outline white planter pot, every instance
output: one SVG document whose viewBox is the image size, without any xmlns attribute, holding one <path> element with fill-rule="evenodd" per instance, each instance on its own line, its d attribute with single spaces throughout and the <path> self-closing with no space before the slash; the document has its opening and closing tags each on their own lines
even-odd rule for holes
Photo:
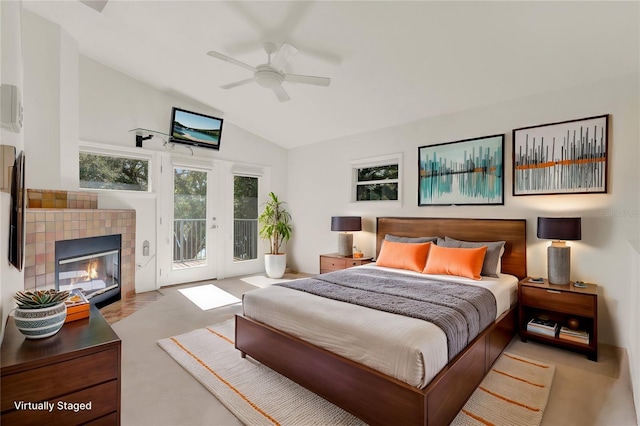
<svg viewBox="0 0 640 426">
<path fill-rule="evenodd" d="M 266 273 L 269 278 L 281 278 L 284 274 L 286 267 L 286 254 L 265 254 L 265 265 Z"/>
<path fill-rule="evenodd" d="M 50 307 L 37 309 L 30 309 L 16 308 L 14 315 L 15 324 L 20 331 L 29 339 L 38 339 L 48 337 L 57 333 L 63 325 L 67 315 L 67 308 L 65 302 Z"/>
</svg>

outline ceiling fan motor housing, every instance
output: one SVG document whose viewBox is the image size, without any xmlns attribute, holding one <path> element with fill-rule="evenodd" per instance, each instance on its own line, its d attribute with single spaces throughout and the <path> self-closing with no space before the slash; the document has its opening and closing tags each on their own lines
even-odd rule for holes
<svg viewBox="0 0 640 426">
<path fill-rule="evenodd" d="M 280 86 L 284 80 L 284 75 L 267 65 L 258 65 L 255 74 L 255 79 L 258 84 L 263 87 L 268 88 L 274 88 Z"/>
</svg>

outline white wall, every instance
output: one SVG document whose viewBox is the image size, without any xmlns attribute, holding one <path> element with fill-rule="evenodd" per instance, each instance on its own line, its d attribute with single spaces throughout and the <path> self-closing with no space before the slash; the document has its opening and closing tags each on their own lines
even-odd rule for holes
<svg viewBox="0 0 640 426">
<path fill-rule="evenodd" d="M 336 252 L 337 236 L 330 231 L 330 216 L 335 215 L 362 215 L 364 232 L 355 233 L 354 242 L 363 248 L 367 256 L 375 255 L 375 216 L 527 218 L 528 272 L 532 275 L 546 276 L 546 248 L 549 242 L 536 239 L 536 217 L 547 215 L 575 215 L 583 217 L 583 240 L 569 243 L 572 247 L 572 278 L 600 284 L 599 315 L 599 335 L 602 342 L 629 347 L 630 332 L 625 301 L 630 287 L 627 240 L 639 236 L 638 218 L 632 216 L 640 208 L 638 156 L 639 77 L 637 74 L 556 93 L 548 93 L 486 107 L 420 121 L 291 150 L 289 154 L 289 184 L 288 198 L 296 232 L 288 250 L 294 267 L 304 272 L 317 273 L 319 269 L 318 254 Z M 593 116 L 610 113 L 609 189 L 607 194 L 538 196 L 515 197 L 511 196 L 511 130 L 515 128 Z M 418 207 L 418 147 L 505 132 L 506 169 L 504 206 L 458 206 Z M 350 160 L 396 153 L 403 153 L 403 205 L 390 207 L 380 203 L 350 204 Z"/>
<path fill-rule="evenodd" d="M 16 85 L 23 94 L 23 68 L 21 22 L 21 1 L 0 2 L 0 37 L 1 41 L 0 60 L 0 80 L 2 84 Z M 0 341 L 4 334 L 4 327 L 9 313 L 14 307 L 13 295 L 24 288 L 24 274 L 9 264 L 8 260 L 8 239 L 10 203 L 10 194 L 0 191 L 0 316 L 1 320 L 0 329 Z M 16 146 L 16 154 L 24 149 L 23 139 L 24 131 L 17 133 L 10 132 L 3 129 L 0 132 L 0 144 Z"/>
<path fill-rule="evenodd" d="M 66 31 L 60 30 L 60 42 L 59 53 L 60 61 L 59 68 L 60 72 L 59 81 L 59 139 L 58 150 L 59 188 L 64 189 L 74 189 L 78 187 L 79 165 L 77 161 L 69 161 L 78 157 L 79 118 L 79 45 Z M 48 182 L 48 178 L 43 182 Z"/>
<path fill-rule="evenodd" d="M 25 144 L 25 151 L 27 162 L 26 184 L 28 188 L 51 189 L 63 189 L 61 185 L 61 165 L 63 150 L 61 150 L 61 131 L 69 127 L 60 120 L 67 110 L 63 112 L 62 107 L 77 102 L 77 91 L 65 94 L 64 89 L 71 84 L 61 85 L 61 79 L 73 79 L 73 73 L 68 77 L 62 73 L 63 69 L 68 72 L 69 68 L 65 62 L 72 56 L 70 50 L 77 50 L 77 44 L 58 26 L 28 11 L 22 10 L 22 28 L 24 63 L 24 75 L 25 141 L 38 141 L 38 144 Z M 37 171 L 47 171 L 42 174 Z M 77 140 L 77 126 L 75 136 Z"/>
<path fill-rule="evenodd" d="M 111 145 L 129 147 L 135 147 L 135 136 L 128 131 L 135 128 L 150 129 L 165 132 L 169 131 L 171 107 L 177 106 L 225 118 L 223 113 L 210 106 L 201 104 L 194 100 L 180 97 L 169 91 L 165 92 L 145 84 L 81 54 L 79 62 L 80 70 L 80 139 L 93 142 L 105 143 Z M 266 163 L 279 167 L 286 167 L 286 150 L 260 137 L 246 131 L 227 120 L 224 124 L 220 151 L 198 149 L 194 151 L 199 158 L 206 158 L 262 164 Z M 143 143 L 144 148 L 151 150 L 162 150 L 162 140 L 155 138 Z M 286 185 L 286 174 L 284 173 L 274 180 L 279 186 Z M 184 147 L 177 146 L 173 149 L 180 154 L 190 155 L 190 151 Z"/>
</svg>

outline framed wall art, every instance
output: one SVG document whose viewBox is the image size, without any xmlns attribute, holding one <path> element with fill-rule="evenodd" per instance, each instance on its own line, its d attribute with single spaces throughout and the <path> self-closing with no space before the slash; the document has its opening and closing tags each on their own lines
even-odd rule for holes
<svg viewBox="0 0 640 426">
<path fill-rule="evenodd" d="M 513 130 L 513 196 L 582 193 L 607 193 L 608 134 L 608 115 L 587 118 L 522 128 Z"/>
<path fill-rule="evenodd" d="M 419 147 L 419 169 L 418 206 L 453 205 L 504 205 L 504 135 L 494 135 L 433 145 Z"/>
</svg>

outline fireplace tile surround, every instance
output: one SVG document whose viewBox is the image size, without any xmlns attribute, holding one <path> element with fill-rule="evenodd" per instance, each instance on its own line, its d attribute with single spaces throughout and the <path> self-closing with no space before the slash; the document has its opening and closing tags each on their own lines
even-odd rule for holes
<svg viewBox="0 0 640 426">
<path fill-rule="evenodd" d="M 55 242 L 88 237 L 121 234 L 122 238 L 121 257 L 121 294 L 123 299 L 135 293 L 135 253 L 136 211 L 131 209 L 97 209 L 97 194 L 80 192 L 37 190 L 28 189 L 27 194 L 27 207 L 25 217 L 25 226 L 26 230 L 25 241 L 24 284 L 25 290 L 55 288 Z M 33 207 L 38 205 L 45 205 L 54 207 Z M 68 208 L 71 204 L 75 208 Z"/>
<path fill-rule="evenodd" d="M 97 193 L 92 193 L 72 191 L 52 190 L 27 189 L 27 208 L 53 208 L 60 209 L 64 208 L 81 209 L 97 209 Z"/>
</svg>

